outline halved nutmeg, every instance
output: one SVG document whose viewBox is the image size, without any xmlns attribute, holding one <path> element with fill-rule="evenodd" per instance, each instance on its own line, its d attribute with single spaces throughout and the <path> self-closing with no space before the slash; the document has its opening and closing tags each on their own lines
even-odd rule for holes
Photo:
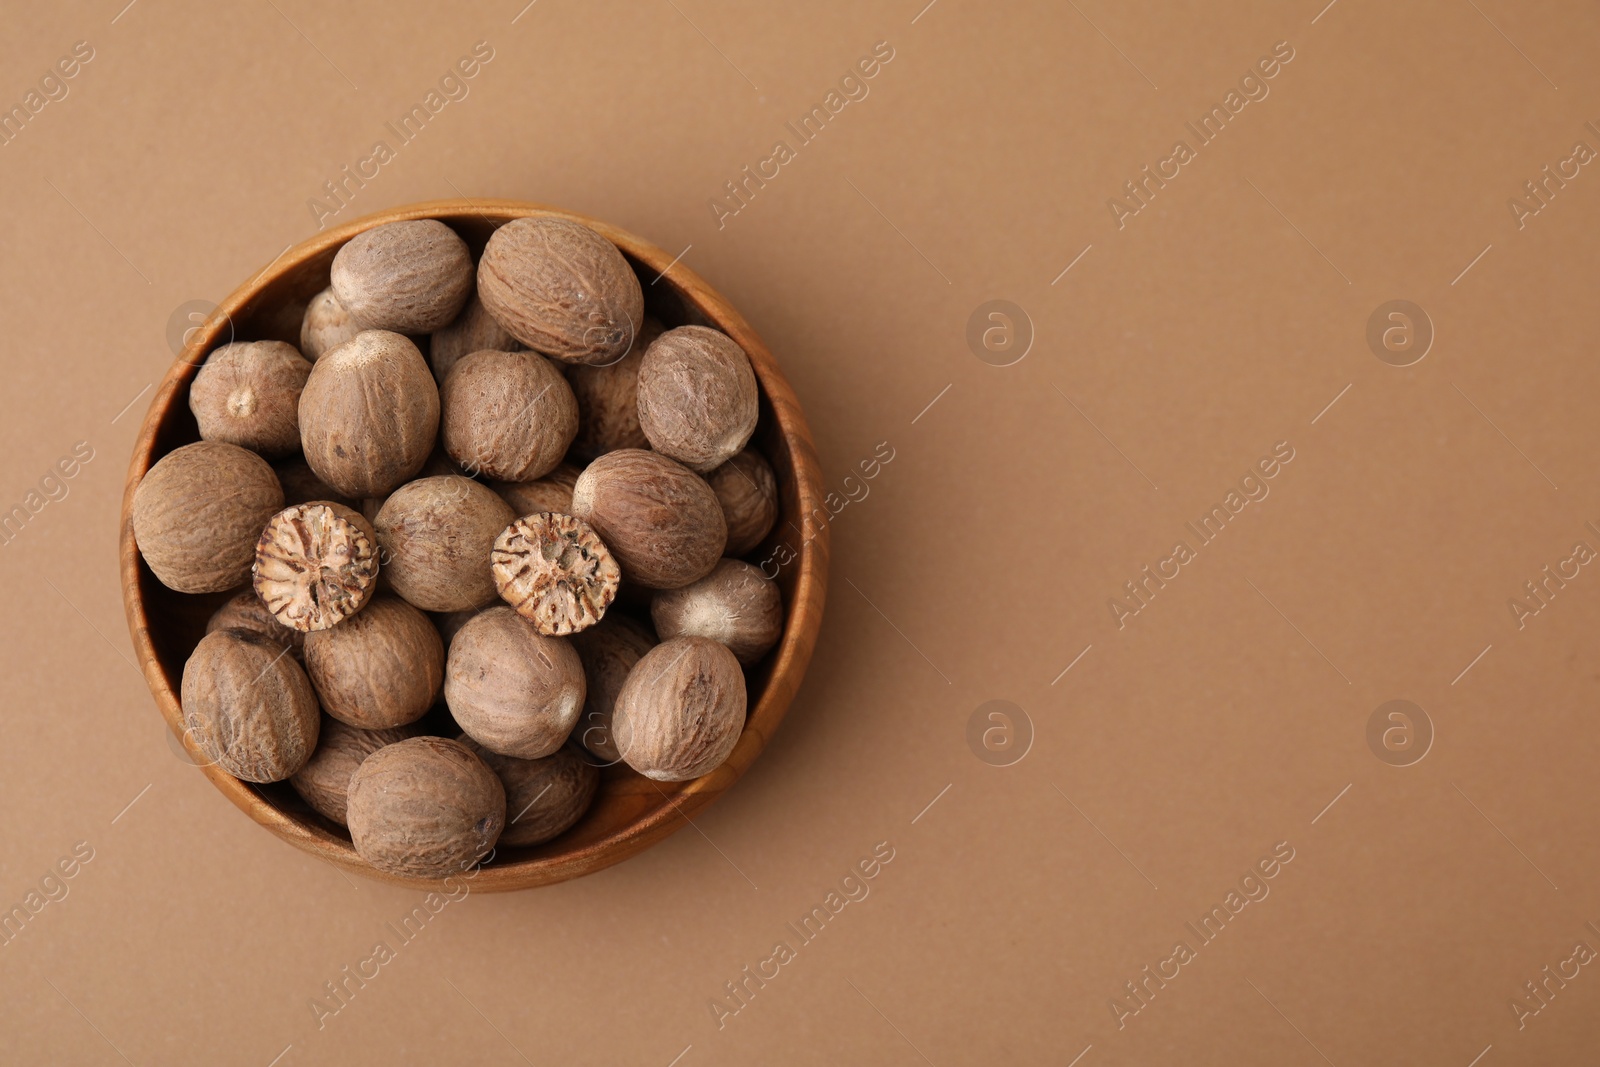
<svg viewBox="0 0 1600 1067">
<path fill-rule="evenodd" d="M 499 595 L 544 635 L 569 635 L 598 623 L 617 593 L 621 570 L 609 550 L 589 524 L 564 513 L 544 512 L 521 517 L 498 536 L 491 555 L 492 570 Z"/>
<path fill-rule="evenodd" d="M 378 545 L 373 526 L 361 514 L 336 502 L 315 501 L 286 508 L 269 519 L 258 542 L 252 571 L 254 590 L 275 618 L 284 625 L 303 632 L 328 629 L 362 609 L 375 590 L 378 571 Z"/>
</svg>

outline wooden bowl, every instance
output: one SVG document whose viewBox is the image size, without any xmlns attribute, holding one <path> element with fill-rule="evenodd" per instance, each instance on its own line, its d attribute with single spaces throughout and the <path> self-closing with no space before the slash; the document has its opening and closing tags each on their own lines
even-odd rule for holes
<svg viewBox="0 0 1600 1067">
<path fill-rule="evenodd" d="M 396 220 L 439 219 L 457 230 L 477 255 L 497 225 L 524 216 L 569 218 L 592 228 L 616 244 L 640 276 L 648 310 L 669 326 L 702 323 L 724 331 L 748 353 L 761 388 L 761 416 L 754 441 L 773 465 L 780 489 L 781 516 L 768 540 L 749 557 L 777 570 L 786 605 L 786 627 L 779 646 L 747 673 L 750 696 L 747 722 L 733 754 L 717 771 L 690 782 L 656 783 L 619 764 L 604 770 L 596 803 L 576 826 L 550 842 L 531 848 L 503 849 L 470 877 L 475 890 L 504 891 L 555 883 L 613 865 L 665 838 L 732 785 L 753 762 L 783 718 L 811 658 L 822 616 L 828 558 L 828 525 L 818 459 L 802 409 L 771 353 L 738 311 L 679 260 L 628 232 L 580 215 L 520 202 L 465 200 L 427 202 L 374 214 L 317 235 L 284 253 L 226 299 L 194 333 L 158 388 L 133 450 L 122 506 L 120 556 L 126 614 L 135 650 L 162 717 L 212 783 L 249 817 L 297 847 L 348 870 L 415 888 L 438 888 L 444 881 L 401 877 L 376 870 L 356 855 L 347 831 L 310 810 L 286 782 L 260 786 L 241 782 L 205 760 L 184 735 L 179 697 L 182 669 L 213 611 L 230 594 L 184 595 L 162 586 L 143 561 L 134 542 L 131 516 L 134 491 L 150 466 L 169 451 L 199 438 L 188 404 L 189 389 L 198 366 L 212 349 L 233 340 L 278 339 L 297 343 L 301 312 L 310 298 L 328 285 L 331 260 L 345 242 L 366 229 Z"/>
</svg>

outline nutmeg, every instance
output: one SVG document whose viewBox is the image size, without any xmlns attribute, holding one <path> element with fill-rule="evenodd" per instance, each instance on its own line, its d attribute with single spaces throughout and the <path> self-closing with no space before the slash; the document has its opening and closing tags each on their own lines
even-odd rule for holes
<svg viewBox="0 0 1600 1067">
<path fill-rule="evenodd" d="M 271 467 L 259 455 L 233 444 L 203 440 L 171 451 L 148 470 L 135 492 L 132 511 L 133 532 L 138 548 L 155 576 L 169 588 L 186 593 L 218 592 L 236 587 L 248 580 L 258 537 L 269 519 L 283 507 L 283 491 Z"/>
<path fill-rule="evenodd" d="M 562 463 L 542 478 L 526 482 L 490 482 L 491 487 L 505 499 L 516 515 L 521 516 L 544 512 L 570 513 L 573 489 L 581 470 L 570 464 Z"/>
<path fill-rule="evenodd" d="M 574 490 L 572 514 L 590 524 L 617 557 L 625 577 L 647 588 L 677 588 L 707 575 L 722 556 L 727 532 L 721 506 L 703 478 L 660 453 L 626 448 L 603 455 L 590 464 L 579 477 Z"/>
<path fill-rule="evenodd" d="M 754 664 L 779 641 L 784 623 L 780 588 L 754 565 L 734 559 L 723 559 L 708 576 L 679 589 L 656 592 L 650 610 L 656 631 L 664 641 L 681 636 L 696 636 L 718 641 L 729 648 L 741 664 Z"/>
<path fill-rule="evenodd" d="M 778 492 L 775 474 L 765 457 L 747 447 L 708 475 L 707 480 L 721 505 L 728 530 L 728 541 L 725 551 L 728 556 L 742 556 L 756 548 L 765 538 L 775 524 L 779 514 Z"/>
<path fill-rule="evenodd" d="M 345 505 L 324 501 L 290 506 L 269 520 L 259 539 L 252 569 L 254 590 L 280 623 L 299 631 L 326 630 L 363 608 L 376 587 L 378 574 L 378 543 L 371 522 Z"/>
<path fill-rule="evenodd" d="M 578 431 L 571 447 L 575 454 L 588 459 L 622 448 L 649 448 L 649 441 L 639 423 L 637 400 L 637 384 L 644 353 L 651 342 L 663 332 L 663 324 L 647 314 L 639 332 L 627 354 L 620 360 L 604 365 L 571 364 L 566 367 L 566 376 L 575 397 L 578 409 Z"/>
<path fill-rule="evenodd" d="M 361 328 L 410 333 L 429 333 L 446 327 L 458 316 L 472 292 L 474 268 L 466 243 L 444 223 L 430 219 L 397 221 L 377 226 L 352 238 L 336 254 L 330 270 L 331 287 L 339 303 Z"/>
<path fill-rule="evenodd" d="M 272 783 L 290 777 L 307 762 L 317 742 L 319 723 L 317 699 L 301 666 L 280 644 L 263 634 L 243 629 L 220 629 L 203 636 L 184 666 L 181 687 L 181 706 L 186 733 L 206 757 L 243 782 Z"/>
<path fill-rule="evenodd" d="M 346 825 L 349 781 L 354 772 L 367 756 L 381 748 L 416 735 L 416 728 L 408 726 L 379 730 L 366 730 L 350 726 L 333 717 L 325 716 L 321 719 L 319 739 L 315 751 L 305 765 L 290 778 L 290 784 L 314 811 L 341 825 Z"/>
<path fill-rule="evenodd" d="M 234 628 L 249 630 L 266 636 L 281 648 L 289 650 L 297 659 L 301 659 L 305 635 L 303 631 L 290 628 L 279 622 L 251 587 L 246 587 L 221 605 L 208 620 L 205 632 L 208 634 L 220 629 Z"/>
<path fill-rule="evenodd" d="M 639 369 L 637 403 L 641 428 L 655 450 L 676 459 L 697 472 L 710 472 L 739 452 L 748 442 L 756 426 L 759 409 L 759 391 L 752 366 L 745 352 L 728 336 L 705 326 L 687 325 L 663 332 L 646 350 Z"/>
<path fill-rule="evenodd" d="M 389 492 L 420 471 L 433 449 L 439 422 L 439 396 L 430 372 L 415 344 L 399 333 L 369 330 L 325 353 L 314 365 L 300 400 L 299 414 L 302 446 L 308 463 L 317 476 L 346 497 L 380 496 Z"/>
<path fill-rule="evenodd" d="M 496 479 L 515 482 L 534 480 L 546 474 L 560 463 L 577 430 L 577 405 L 567 381 L 552 363 L 534 351 L 501 352 L 486 350 L 468 354 L 455 364 L 441 387 L 441 441 L 448 455 L 468 469 Z"/>
<path fill-rule="evenodd" d="M 735 749 L 744 724 L 747 700 L 743 674 L 733 654 L 722 644 L 702 637 L 680 637 L 660 643 L 643 656 L 629 674 L 617 698 L 612 721 L 615 742 L 625 763 L 646 777 L 661 781 L 681 781 L 701 777 L 722 764 Z"/>
<path fill-rule="evenodd" d="M 493 607 L 470 620 L 456 633 L 448 652 L 444 691 L 447 705 L 459 726 L 483 746 L 498 753 L 530 759 L 551 755 L 568 738 L 582 708 L 585 694 L 583 669 L 576 652 L 565 639 L 541 635 L 532 624 L 507 607 Z"/>
<path fill-rule="evenodd" d="M 486 308 L 512 335 L 529 348 L 568 363 L 605 364 L 624 356 L 643 321 L 643 296 L 639 281 L 623 255 L 613 244 L 588 227 L 569 220 L 550 217 L 525 217 L 505 223 L 490 237 L 478 267 L 478 293 Z"/>
<path fill-rule="evenodd" d="M 586 683 L 586 698 L 582 715 L 572 738 L 598 758 L 613 764 L 621 759 L 611 729 L 616 698 L 629 673 L 643 655 L 656 644 L 656 639 L 646 626 L 625 615 L 613 612 L 595 626 L 574 635 L 572 639 L 584 668 Z"/>
<path fill-rule="evenodd" d="M 498 594 L 544 635 L 569 635 L 598 623 L 616 595 L 621 573 L 612 555 L 590 525 L 568 514 L 547 512 L 528 515 L 514 521 L 497 538 L 490 558 Z"/>
<path fill-rule="evenodd" d="M 373 522 L 381 549 L 382 569 L 394 591 L 414 605 L 428 611 L 455 611 L 478 607 L 495 600 L 497 593 L 489 559 L 496 538 L 515 518 L 509 506 L 488 487 L 462 476 L 440 476 L 420 479 L 402 486 L 387 497 Z"/>
<path fill-rule="evenodd" d="M 197 421 L 201 438 L 239 445 L 267 456 L 287 455 L 300 449 L 297 405 L 312 367 L 292 345 L 279 341 L 234 342 L 213 350 L 198 370 L 190 388 L 189 406 Z"/>
<path fill-rule="evenodd" d="M 285 507 L 315 501 L 329 501 L 359 510 L 360 500 L 356 498 L 343 497 L 319 478 L 302 457 L 277 462 L 273 466 L 283 490 Z"/>
<path fill-rule="evenodd" d="M 546 757 L 530 760 L 493 753 L 464 734 L 457 739 L 487 764 L 501 780 L 506 792 L 506 825 L 498 844 L 511 847 L 527 847 L 545 842 L 561 834 L 578 822 L 593 800 L 599 784 L 599 770 L 567 746 Z"/>
<path fill-rule="evenodd" d="M 355 337 L 362 329 L 347 313 L 329 286 L 312 298 L 305 309 L 300 331 L 300 351 L 305 359 L 314 362 L 329 350 Z"/>
<path fill-rule="evenodd" d="M 429 618 L 406 602 L 390 596 L 378 596 L 361 611 L 331 628 L 309 632 L 304 649 L 306 668 L 325 711 L 348 724 L 366 729 L 384 729 L 419 720 L 437 700 L 442 682 L 445 656 L 442 640 Z"/>
<path fill-rule="evenodd" d="M 500 780 L 480 758 L 454 740 L 421 735 L 384 746 L 367 757 L 351 776 L 348 787 L 347 820 L 356 853 L 377 869 L 400 875 L 438 878 L 461 873 L 484 859 L 497 841 L 506 822 L 506 795 Z"/>
<path fill-rule="evenodd" d="M 491 316 L 475 292 L 462 311 L 452 323 L 432 334 L 428 359 L 436 380 L 441 385 L 456 362 L 468 354 L 482 350 L 515 351 L 522 349 L 522 345 Z"/>
</svg>

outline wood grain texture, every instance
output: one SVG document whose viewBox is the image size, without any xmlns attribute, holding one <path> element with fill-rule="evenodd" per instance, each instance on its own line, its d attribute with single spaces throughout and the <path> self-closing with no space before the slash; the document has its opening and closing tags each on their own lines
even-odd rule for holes
<svg viewBox="0 0 1600 1067">
<path fill-rule="evenodd" d="M 367 228 L 398 220 L 439 218 L 463 236 L 476 256 L 495 227 L 511 219 L 537 216 L 570 219 L 593 228 L 618 246 L 644 282 L 648 310 L 670 326 L 695 323 L 715 326 L 737 341 L 750 358 L 763 394 L 755 442 L 772 463 L 779 485 L 781 516 L 775 530 L 751 557 L 764 560 L 776 546 L 787 544 L 795 555 L 777 573 L 786 606 L 786 630 L 778 646 L 749 675 L 750 711 L 737 747 L 722 767 L 699 779 L 680 783 L 654 783 L 620 765 L 605 769 L 594 806 L 579 824 L 550 842 L 531 848 L 502 850 L 489 864 L 466 876 L 475 891 L 506 891 L 556 883 L 616 864 L 665 838 L 733 785 L 764 749 L 797 692 L 814 649 L 823 614 L 829 553 L 829 527 L 812 516 L 825 514 L 820 466 L 804 413 L 772 354 L 743 317 L 693 271 L 664 251 L 627 232 L 583 216 L 515 200 L 440 200 L 384 211 L 319 234 L 285 253 L 228 297 L 196 332 L 160 384 L 132 451 L 123 500 L 120 542 L 121 580 L 130 635 L 158 709 L 198 766 L 207 761 L 184 734 L 178 692 L 183 663 L 203 633 L 206 619 L 227 595 L 187 596 L 167 590 L 140 559 L 132 534 L 131 507 L 134 491 L 149 466 L 172 449 L 199 438 L 187 401 L 195 371 L 212 349 L 230 341 L 274 336 L 273 312 L 287 302 L 304 302 L 327 286 L 332 258 L 344 243 Z M 421 889 L 441 887 L 443 881 L 401 877 L 374 870 L 356 854 L 344 829 L 314 813 L 285 782 L 252 787 L 214 766 L 200 767 L 222 793 L 251 818 L 298 848 L 358 874 Z"/>
</svg>

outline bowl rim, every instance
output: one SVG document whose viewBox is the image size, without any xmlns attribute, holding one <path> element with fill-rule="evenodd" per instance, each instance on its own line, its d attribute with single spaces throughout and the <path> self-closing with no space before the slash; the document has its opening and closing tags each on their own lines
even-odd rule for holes
<svg viewBox="0 0 1600 1067">
<path fill-rule="evenodd" d="M 802 407 L 769 349 L 738 311 L 681 259 L 630 232 L 576 212 L 525 201 L 463 197 L 420 202 L 375 212 L 317 233 L 285 251 L 232 292 L 194 333 L 159 383 L 133 445 L 122 503 L 119 557 L 124 606 L 133 646 L 148 686 L 167 725 L 214 786 L 257 823 L 298 848 L 349 871 L 408 888 L 436 890 L 470 881 L 475 891 L 500 892 L 552 884 L 591 873 L 627 859 L 677 831 L 742 776 L 780 724 L 800 685 L 814 649 L 823 612 L 831 525 L 813 516 L 826 513 L 820 465 Z M 251 786 L 205 760 L 185 734 L 179 698 L 157 655 L 140 583 L 140 557 L 132 531 L 132 502 L 138 484 L 151 465 L 157 437 L 182 390 L 222 337 L 271 284 L 372 227 L 395 221 L 434 219 L 447 222 L 474 217 L 494 225 L 524 217 L 551 217 L 575 221 L 596 230 L 675 289 L 685 303 L 739 343 L 748 354 L 793 467 L 799 510 L 801 542 L 788 566 L 796 569 L 784 630 L 759 700 L 749 711 L 739 742 L 726 762 L 710 774 L 687 782 L 653 783 L 667 802 L 596 840 L 563 853 L 486 865 L 434 880 L 384 872 L 362 861 L 347 840 L 282 812 Z"/>
</svg>

